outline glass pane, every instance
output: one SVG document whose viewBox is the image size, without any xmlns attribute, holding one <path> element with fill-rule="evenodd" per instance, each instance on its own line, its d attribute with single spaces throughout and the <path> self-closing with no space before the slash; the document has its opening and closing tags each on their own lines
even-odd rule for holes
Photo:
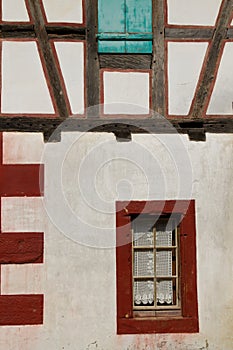
<svg viewBox="0 0 233 350">
<path fill-rule="evenodd" d="M 160 223 L 156 225 L 156 246 L 172 246 L 172 230 L 171 228 L 166 226 L 166 223 Z"/>
<path fill-rule="evenodd" d="M 153 280 L 147 280 L 149 281 L 142 280 L 144 281 L 134 281 L 134 305 L 137 306 L 153 306 L 154 304 L 154 284 Z"/>
<path fill-rule="evenodd" d="M 161 276 L 172 276 L 172 251 L 157 251 L 156 254 L 156 277 Z"/>
<path fill-rule="evenodd" d="M 153 250 L 141 250 L 139 251 L 134 251 L 134 276 L 147 276 L 154 275 L 154 257 Z"/>
<path fill-rule="evenodd" d="M 175 304 L 173 293 L 173 281 L 171 280 L 168 280 L 164 281 L 157 281 L 156 284 L 156 289 L 157 305 L 162 306 Z"/>
<path fill-rule="evenodd" d="M 132 226 L 133 230 L 133 236 L 134 246 L 152 246 L 154 245 L 153 228 L 152 230 L 153 222 L 150 220 L 143 219 L 137 220 L 136 218 L 133 222 Z"/>
</svg>

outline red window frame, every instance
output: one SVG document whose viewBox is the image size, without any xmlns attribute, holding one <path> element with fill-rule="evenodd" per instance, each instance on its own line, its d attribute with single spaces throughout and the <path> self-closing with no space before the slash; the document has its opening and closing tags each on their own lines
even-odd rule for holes
<svg viewBox="0 0 233 350">
<path fill-rule="evenodd" d="M 137 334 L 160 333 L 194 333 L 199 332 L 197 292 L 196 265 L 196 239 L 195 216 L 195 200 L 169 200 L 167 201 L 142 201 L 120 202 L 116 202 L 116 273 L 117 295 L 117 334 Z M 175 316 L 169 315 L 161 317 L 134 317 L 133 309 L 132 276 L 132 252 L 131 229 L 131 217 L 140 213 L 147 214 L 163 215 L 176 214 L 181 215 L 180 230 L 180 272 L 181 306 L 181 316 Z"/>
</svg>

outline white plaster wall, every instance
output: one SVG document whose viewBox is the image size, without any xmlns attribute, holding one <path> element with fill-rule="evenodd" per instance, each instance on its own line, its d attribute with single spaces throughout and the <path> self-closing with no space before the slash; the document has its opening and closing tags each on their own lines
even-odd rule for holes
<svg viewBox="0 0 233 350">
<path fill-rule="evenodd" d="M 148 114 L 150 107 L 150 74 L 144 72 L 130 71 L 126 72 L 118 70 L 119 71 L 103 71 L 103 90 L 104 114 L 129 114 L 133 115 L 142 114 Z"/>
<path fill-rule="evenodd" d="M 5 21 L 14 21 L 18 22 L 25 21 L 29 21 L 29 19 L 28 12 L 26 7 L 25 0 L 2 0 L 2 20 Z"/>
<path fill-rule="evenodd" d="M 1 113 L 54 113 L 54 109 L 41 62 L 36 41 L 4 41 L 2 45 L 2 82 L 1 105 Z"/>
<path fill-rule="evenodd" d="M 55 42 L 55 46 L 58 57 L 59 62 L 61 69 L 67 92 L 70 103 L 72 114 L 84 114 L 84 91 L 85 87 L 84 80 L 84 44 L 81 42 Z M 69 68 L 72 67 L 72 69 Z"/>
<path fill-rule="evenodd" d="M 231 41 L 230 43 L 226 43 L 223 52 L 215 84 L 207 112 L 207 114 L 224 114 L 233 115 L 233 75 L 232 66 L 233 48 L 233 44 Z"/>
<path fill-rule="evenodd" d="M 17 266 L 5 267 L 2 272 L 3 290 L 8 293 L 19 293 L 30 290 L 26 285 L 31 283 L 32 292 L 45 292 L 44 326 L 0 327 L 0 350 L 39 350 L 50 349 L 91 350 L 95 349 L 108 350 L 198 350 L 202 349 L 215 350 L 232 350 L 233 302 L 232 296 L 233 280 L 232 230 L 233 222 L 232 215 L 233 205 L 232 201 L 233 135 L 207 135 L 207 142 L 189 142 L 187 136 L 165 135 L 167 136 L 140 135 L 134 136 L 132 143 L 117 143 L 112 134 L 88 134 L 83 136 L 79 133 L 67 133 L 62 135 L 62 143 L 47 144 L 44 155 L 46 174 L 46 195 L 43 206 L 39 206 L 40 199 L 4 199 L 2 214 L 3 227 L 5 231 L 26 228 L 45 231 L 45 262 L 36 271 L 28 265 L 25 272 Z M 200 334 L 116 335 L 116 295 L 115 272 L 115 250 L 114 246 L 115 227 L 114 203 L 116 199 L 161 199 L 194 198 L 196 202 L 198 284 L 198 297 L 200 328 Z M 9 146 L 9 137 L 12 136 L 11 148 L 14 148 L 14 138 L 19 139 L 17 133 L 7 134 L 5 136 Z M 28 141 L 26 133 L 20 140 L 23 152 Z M 27 217 L 29 201 L 33 201 L 35 210 Z M 10 151 L 11 161 L 13 164 L 20 153 Z M 36 153 L 43 152 L 42 143 L 35 143 Z M 24 219 L 18 220 L 20 210 Z M 66 202 L 63 209 L 60 199 Z M 27 163 L 27 156 L 20 156 Z M 14 215 L 13 203 L 18 215 Z M 104 244 L 113 247 L 103 249 Z"/>
<path fill-rule="evenodd" d="M 168 24 L 191 25 L 198 25 L 213 26 L 215 23 L 221 3 L 221 0 L 167 0 L 168 12 Z"/>
<path fill-rule="evenodd" d="M 208 45 L 207 43 L 189 42 L 169 42 L 168 45 L 168 112 L 172 115 L 187 115 L 189 112 L 199 78 Z"/>
<path fill-rule="evenodd" d="M 77 23 L 82 23 L 83 21 L 83 0 L 65 0 L 67 1 L 59 0 L 42 0 L 42 2 L 44 6 L 45 12 L 47 19 L 48 22 L 56 22 Z"/>
</svg>

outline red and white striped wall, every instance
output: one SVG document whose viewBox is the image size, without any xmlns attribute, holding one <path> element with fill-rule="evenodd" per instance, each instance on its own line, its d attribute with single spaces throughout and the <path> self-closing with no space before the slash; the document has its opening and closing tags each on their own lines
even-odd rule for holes
<svg viewBox="0 0 233 350">
<path fill-rule="evenodd" d="M 41 197 L 43 196 L 44 186 L 44 168 L 40 161 L 38 151 L 38 147 L 33 142 L 33 135 L 29 136 L 23 146 L 21 142 L 23 134 L 16 134 L 0 133 L 0 194 L 1 198 L 0 209 L 1 214 L 0 229 L 0 260 L 1 276 L 0 283 L 1 287 L 0 298 L 0 325 L 18 325 L 43 324 L 43 295 L 40 275 L 42 271 L 44 259 L 44 233 Z M 35 138 L 38 145 L 38 137 Z"/>
</svg>

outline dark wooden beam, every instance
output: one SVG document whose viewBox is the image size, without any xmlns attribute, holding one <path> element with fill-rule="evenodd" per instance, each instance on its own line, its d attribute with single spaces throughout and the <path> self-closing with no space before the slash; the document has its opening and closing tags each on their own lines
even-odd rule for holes
<svg viewBox="0 0 233 350">
<path fill-rule="evenodd" d="M 164 38 L 165 40 L 164 33 L 164 0 L 153 0 L 153 44 L 154 50 L 153 50 L 152 73 L 152 92 L 153 110 L 164 116 L 165 110 L 165 53 Z"/>
<path fill-rule="evenodd" d="M 67 26 L 61 25 L 63 26 L 55 25 L 47 25 L 46 27 L 46 31 L 48 35 L 49 39 L 59 39 L 66 40 L 68 39 L 85 40 L 86 36 L 86 28 L 84 27 L 74 27 L 66 25 Z"/>
<path fill-rule="evenodd" d="M 164 28 L 165 38 L 170 40 L 183 39 L 204 39 L 208 40 L 212 38 L 215 31 L 215 28 L 206 28 L 201 26 L 197 26 L 193 28 L 186 26 L 174 26 L 168 26 Z M 84 40 L 86 35 L 86 27 L 75 27 L 70 25 L 60 24 L 62 25 L 45 24 L 46 31 L 48 35 L 67 36 L 74 36 L 84 38 L 80 40 Z M 18 37 L 22 33 L 28 33 L 29 38 L 34 34 L 35 37 L 34 25 L 25 23 L 15 24 L 11 22 L 5 22 L 4 24 L 0 24 L 0 32 L 3 35 L 10 35 Z M 233 39 L 233 28 L 231 27 L 227 29 L 226 39 Z"/>
<path fill-rule="evenodd" d="M 64 40 L 62 41 L 77 40 L 84 41 L 86 37 L 86 35 L 78 34 L 63 34 L 57 33 L 59 34 L 53 33 L 52 34 L 48 34 L 49 41 L 50 40 Z"/>
<path fill-rule="evenodd" d="M 22 24 L 18 25 L 14 24 L 0 24 L 0 37 L 3 38 L 31 38 L 35 37 L 34 26 L 30 24 Z"/>
<path fill-rule="evenodd" d="M 195 28 L 190 28 L 186 26 L 168 26 L 164 28 L 165 38 L 169 40 L 184 39 L 201 39 L 208 40 L 212 38 L 215 31 L 215 29 L 211 28 L 204 28 L 200 26 L 196 26 Z M 45 25 L 46 31 L 49 36 L 64 37 L 73 38 L 80 38 L 80 40 L 85 40 L 86 36 L 86 27 L 76 27 L 68 25 L 63 24 L 59 25 Z M 29 38 L 35 35 L 34 25 L 25 23 L 18 24 L 14 24 L 10 22 L 5 22 L 4 24 L 0 24 L 0 33 L 4 36 L 8 37 L 12 37 L 28 36 Z M 233 28 L 228 28 L 227 33 L 225 39 L 233 39 Z M 109 55 L 101 54 L 103 56 L 115 56 L 110 54 Z M 143 56 L 149 56 L 148 54 Z"/>
<path fill-rule="evenodd" d="M 86 0 L 86 16 L 87 30 L 86 34 L 87 50 L 86 73 L 86 104 L 88 108 L 87 112 L 88 118 L 97 118 L 99 114 L 99 102 L 100 98 L 99 93 L 99 84 L 100 76 L 99 71 L 98 48 L 96 37 L 98 22 L 98 2 L 95 0 Z"/>
<path fill-rule="evenodd" d="M 175 119 L 167 120 L 160 116 L 148 119 L 113 119 L 109 120 L 105 119 L 87 119 L 69 118 L 61 123 L 60 119 L 25 117 L 6 117 L 0 118 L 0 131 L 5 131 L 36 132 L 40 132 L 44 133 L 46 141 L 60 141 L 60 132 L 69 132 L 73 131 L 86 132 L 112 132 L 120 138 L 129 140 L 129 134 L 134 133 L 139 133 L 166 134 L 177 133 L 193 135 L 203 135 L 203 133 L 233 133 L 233 118 L 211 118 L 187 120 Z"/>
<path fill-rule="evenodd" d="M 228 28 L 232 17 L 233 5 L 233 0 L 223 0 L 221 8 L 220 8 L 215 30 L 212 41 L 210 42 L 210 46 L 208 52 L 206 61 L 205 61 L 201 76 L 201 80 L 193 101 L 193 103 L 190 112 L 190 116 L 193 118 L 198 118 L 202 116 L 207 106 L 213 80 L 215 76 L 216 72 L 216 68 L 219 57 L 222 51 L 223 41 L 226 37 Z"/>
<path fill-rule="evenodd" d="M 233 28 L 229 28 L 227 32 L 227 39 L 233 39 Z"/>
<path fill-rule="evenodd" d="M 169 40 L 174 40 L 178 39 L 181 40 L 198 39 L 210 40 L 213 36 L 214 32 L 214 29 L 210 28 L 188 28 L 182 27 L 184 28 L 176 27 L 166 27 L 165 30 L 165 38 Z"/>
<path fill-rule="evenodd" d="M 99 58 L 100 68 L 127 69 L 151 69 L 152 59 L 152 55 L 142 54 L 99 54 Z"/>
<path fill-rule="evenodd" d="M 85 40 L 86 36 L 86 27 L 75 27 L 68 25 L 47 25 L 43 24 L 49 37 L 53 39 L 59 38 L 63 39 L 74 39 Z M 34 25 L 21 23 L 22 24 L 14 24 L 9 22 L 9 23 L 0 24 L 0 33 L 3 38 L 30 38 L 36 36 L 35 29 Z"/>
<path fill-rule="evenodd" d="M 41 50 L 43 54 L 44 61 L 52 90 L 60 117 L 63 119 L 67 118 L 69 115 L 66 99 L 66 92 L 63 87 L 60 76 L 56 61 L 53 55 L 52 49 L 50 44 L 46 30 L 40 2 L 32 0 L 26 0 L 28 5 L 29 13 L 34 23 L 34 27 L 37 39 Z"/>
</svg>

